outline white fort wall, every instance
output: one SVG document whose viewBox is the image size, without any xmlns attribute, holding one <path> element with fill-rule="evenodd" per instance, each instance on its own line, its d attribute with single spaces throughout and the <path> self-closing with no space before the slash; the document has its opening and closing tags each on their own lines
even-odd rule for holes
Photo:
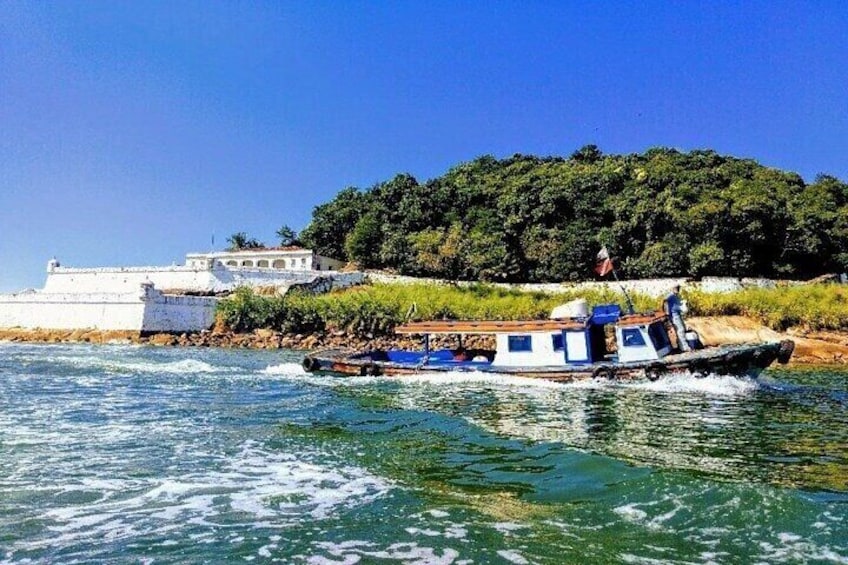
<svg viewBox="0 0 848 565">
<path fill-rule="evenodd" d="M 214 322 L 218 299 L 207 297 L 177 296 L 164 295 L 153 289 L 153 297 L 145 302 L 141 327 L 141 332 L 185 332 L 196 331 L 210 328 Z"/>
<path fill-rule="evenodd" d="M 241 286 L 260 287 L 275 287 L 282 293 L 294 284 L 303 284 L 318 292 L 360 284 L 364 275 L 358 272 L 348 273 L 289 270 L 216 266 L 207 268 L 179 266 L 159 267 L 66 268 L 51 260 L 44 289 L 11 294 L 0 294 L 0 328 L 124 330 L 146 332 L 187 332 L 208 329 L 213 323 L 218 299 L 213 297 L 187 296 L 181 293 L 226 293 Z"/>
<path fill-rule="evenodd" d="M 609 289 L 619 292 L 622 287 L 631 292 L 659 298 L 666 296 L 674 286 L 679 284 L 684 290 L 689 289 L 709 293 L 721 293 L 750 288 L 773 288 L 778 285 L 778 281 L 760 278 L 710 277 L 703 277 L 701 281 L 692 281 L 684 277 L 655 279 L 591 281 L 568 283 L 492 283 L 494 286 L 528 292 L 542 292 L 552 294 Z M 462 281 L 454 282 L 441 279 L 431 279 L 389 274 L 377 272 L 368 272 L 366 278 L 374 282 L 390 284 L 412 284 L 419 283 L 472 285 L 477 283 Z M 779 281 L 780 284 L 789 285 L 804 284 L 799 281 Z"/>
<path fill-rule="evenodd" d="M 164 291 L 172 290 L 192 292 L 209 292 L 214 293 L 231 291 L 240 286 L 262 287 L 267 286 L 289 286 L 293 284 L 311 282 L 319 276 L 332 279 L 332 288 L 341 288 L 361 283 L 364 275 L 358 272 L 344 273 L 325 271 L 286 271 L 256 268 L 243 268 L 233 269 L 222 267 L 208 269 L 180 266 L 164 267 L 84 268 L 53 267 L 49 270 L 43 293 L 101 292 L 125 292 L 144 283 L 153 283 L 155 287 Z"/>
<path fill-rule="evenodd" d="M 218 300 L 210 297 L 166 296 L 149 285 L 139 285 L 134 292 L 112 293 L 103 292 L 81 293 L 47 293 L 35 291 L 0 295 L 0 327 L 11 328 L 126 330 L 146 332 L 172 332 L 193 331 L 208 328 L 212 325 Z"/>
</svg>

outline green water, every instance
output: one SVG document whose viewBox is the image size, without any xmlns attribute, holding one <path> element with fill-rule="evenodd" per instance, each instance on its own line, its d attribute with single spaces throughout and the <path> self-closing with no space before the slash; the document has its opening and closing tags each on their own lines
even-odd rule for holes
<svg viewBox="0 0 848 565">
<path fill-rule="evenodd" d="M 663 379 L 654 383 L 620 386 L 595 383 L 562 386 L 500 376 L 424 375 L 402 381 L 374 377 L 348 378 L 304 374 L 299 353 L 116 346 L 51 346 L 4 344 L 0 346 L 0 563 L 135 563 L 260 562 L 305 563 L 848 563 L 848 374 L 819 369 L 768 371 L 759 383 L 726 377 Z"/>
</svg>

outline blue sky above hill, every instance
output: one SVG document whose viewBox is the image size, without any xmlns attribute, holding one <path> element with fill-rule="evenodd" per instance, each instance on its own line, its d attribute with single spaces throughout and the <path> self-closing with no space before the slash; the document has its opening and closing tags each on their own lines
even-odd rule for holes
<svg viewBox="0 0 848 565">
<path fill-rule="evenodd" d="M 312 209 L 347 186 L 367 187 L 405 171 L 422 181 L 443 174 L 449 167 L 487 153 L 501 158 L 516 153 L 566 156 L 584 144 L 595 143 L 606 153 L 634 153 L 656 146 L 711 149 L 797 172 L 810 181 L 821 171 L 848 180 L 848 5 L 841 2 L 600 3 L 558 2 L 70 2 L 39 3 L 0 0 L 0 265 L 0 291 L 42 286 L 46 262 L 52 255 L 72 266 L 168 264 L 183 261 L 185 252 L 220 247 L 231 233 L 242 230 L 270 244 L 282 223 L 301 230 L 309 221 Z"/>
</svg>

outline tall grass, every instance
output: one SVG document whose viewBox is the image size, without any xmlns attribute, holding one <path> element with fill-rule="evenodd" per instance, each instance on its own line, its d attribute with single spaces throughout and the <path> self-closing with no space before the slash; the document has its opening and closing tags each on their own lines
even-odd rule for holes
<svg viewBox="0 0 848 565">
<path fill-rule="evenodd" d="M 219 305 L 219 316 L 234 331 L 249 331 L 259 328 L 269 328 L 291 333 L 304 333 L 342 331 L 360 336 L 391 335 L 394 327 L 408 320 L 459 319 L 479 320 L 544 319 L 555 306 L 576 298 L 584 298 L 591 305 L 617 303 L 626 311 L 626 302 L 622 294 L 614 290 L 583 290 L 562 294 L 529 293 L 482 284 L 463 287 L 423 284 L 402 285 L 373 284 L 321 295 L 293 292 L 281 297 L 260 296 L 243 287 Z M 848 329 L 848 291 L 836 285 L 808 285 L 773 289 L 752 289 L 722 294 L 686 292 L 684 296 L 690 305 L 690 315 L 743 315 L 755 319 L 778 331 L 797 325 L 812 329 Z M 653 311 L 661 308 L 661 299 L 636 294 L 631 296 L 636 311 Z"/>
<path fill-rule="evenodd" d="M 256 295 L 248 288 L 241 288 L 219 305 L 219 315 L 228 326 L 237 331 L 250 331 L 257 328 L 270 328 L 292 333 L 302 333 L 320 331 L 342 331 L 362 336 L 391 334 L 394 327 L 408 320 L 459 319 L 542 319 L 547 317 L 553 307 L 576 298 L 585 298 L 590 305 L 599 304 L 618 303 L 625 308 L 623 295 L 611 290 L 585 291 L 554 295 L 521 292 L 488 285 L 475 285 L 464 287 L 424 284 L 403 285 L 373 284 L 321 295 L 294 292 L 282 297 L 269 297 Z M 656 310 L 659 306 L 658 300 L 647 297 L 633 296 L 637 310 Z"/>
</svg>

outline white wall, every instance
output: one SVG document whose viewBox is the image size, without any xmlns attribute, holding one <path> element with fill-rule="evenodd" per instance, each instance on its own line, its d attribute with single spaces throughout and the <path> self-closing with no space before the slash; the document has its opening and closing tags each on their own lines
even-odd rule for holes
<svg viewBox="0 0 848 565">
<path fill-rule="evenodd" d="M 13 295 L 0 295 L 0 327 L 10 327 L 56 329 L 80 329 L 85 328 L 105 330 L 141 329 L 145 305 L 137 292 L 132 294 L 87 293 L 81 294 L 56 293 L 52 294 L 32 293 Z"/>
<path fill-rule="evenodd" d="M 749 287 L 770 288 L 777 286 L 777 282 L 769 279 L 725 277 L 705 277 L 700 281 L 689 281 L 685 278 L 674 278 L 615 281 L 590 281 L 574 283 L 494 283 L 494 286 L 528 292 L 543 292 L 551 294 L 558 294 L 583 290 L 596 290 L 608 288 L 620 293 L 622 285 L 627 291 L 658 298 L 665 297 L 675 285 L 679 284 L 684 289 L 698 290 L 708 293 L 722 293 Z M 368 272 L 367 278 L 375 282 L 391 284 L 413 284 L 417 283 L 454 284 L 453 282 L 440 279 L 421 278 L 372 272 Z M 781 281 L 783 285 L 803 284 L 799 281 Z M 459 286 L 478 284 L 472 282 L 458 281 Z"/>
<path fill-rule="evenodd" d="M 218 268 L 211 270 L 180 266 L 168 267 L 85 268 L 57 267 L 48 273 L 43 292 L 54 293 L 77 293 L 95 292 L 120 293 L 146 282 L 152 282 L 157 289 L 202 292 L 224 292 L 231 291 L 240 286 L 265 287 L 287 287 L 294 283 L 310 282 L 319 276 L 333 278 L 333 288 L 341 288 L 361 283 L 364 275 L 358 272 L 346 273 L 323 271 L 292 271 L 240 268 L 236 269 Z"/>
<path fill-rule="evenodd" d="M 510 352 L 508 346 L 508 334 L 496 334 L 496 344 L 497 352 L 492 365 L 507 366 L 537 366 L 564 365 L 564 351 L 554 351 L 552 338 L 553 332 L 529 332 L 519 335 L 531 335 L 532 345 L 532 351 L 527 351 Z"/>
<path fill-rule="evenodd" d="M 141 328 L 142 332 L 191 332 L 210 328 L 214 324 L 216 307 L 218 302 L 218 298 L 183 296 L 168 296 L 154 291 L 154 297 L 146 302 Z"/>
<path fill-rule="evenodd" d="M 230 251 L 221 251 L 206 253 L 187 253 L 185 263 L 187 267 L 205 269 L 212 265 L 216 267 L 239 268 L 252 268 L 257 267 L 266 269 L 304 271 L 316 270 L 321 271 L 332 271 L 344 268 L 345 262 L 327 257 L 318 255 L 307 249 L 262 249 Z"/>
<path fill-rule="evenodd" d="M 144 289 L 139 286 L 134 292 L 114 293 L 54 293 L 34 292 L 0 295 L 0 328 L 83 329 L 178 332 L 183 331 L 197 331 L 208 328 L 212 325 L 218 299 L 207 297 L 167 296 L 152 288 Z"/>
<path fill-rule="evenodd" d="M 620 362 L 628 362 L 652 360 L 659 359 L 660 355 L 654 347 L 646 326 L 629 326 L 625 329 L 632 330 L 638 330 L 642 338 L 644 345 L 639 346 L 635 345 L 623 345 L 624 341 L 622 335 L 622 330 L 626 328 L 616 326 L 615 330 L 618 347 L 618 357 Z M 663 350 L 662 355 L 668 352 Z"/>
<path fill-rule="evenodd" d="M 48 272 L 47 279 L 43 290 L 47 293 L 77 293 L 96 292 L 119 293 L 138 288 L 142 283 L 151 282 L 159 289 L 176 289 L 202 291 L 212 286 L 212 271 L 176 266 L 174 267 L 137 267 L 115 268 L 76 268 L 58 267 Z"/>
<path fill-rule="evenodd" d="M 262 269 L 231 269 L 221 268 L 210 270 L 179 266 L 169 267 L 95 268 L 79 269 L 51 266 L 44 290 L 0 295 L 0 327 L 13 328 L 128 330 L 150 332 L 186 332 L 203 330 L 213 325 L 218 298 L 163 294 L 163 290 L 174 290 L 217 293 L 231 291 L 240 286 L 287 288 L 293 284 L 318 282 L 317 287 L 323 291 L 360 284 L 364 274 L 308 271 L 297 272 Z"/>
</svg>

